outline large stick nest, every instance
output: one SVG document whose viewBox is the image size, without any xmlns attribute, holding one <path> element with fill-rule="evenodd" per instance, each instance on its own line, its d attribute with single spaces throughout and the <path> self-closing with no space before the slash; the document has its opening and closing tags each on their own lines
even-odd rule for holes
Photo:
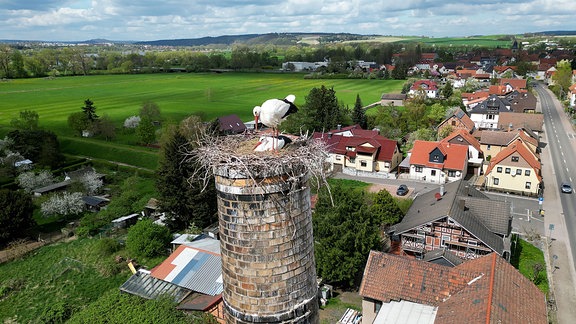
<svg viewBox="0 0 576 324">
<path fill-rule="evenodd" d="M 308 174 L 315 180 L 318 187 L 326 184 L 327 175 L 326 160 L 328 156 L 327 146 L 323 141 L 312 139 L 306 136 L 292 137 L 292 142 L 278 151 L 254 152 L 254 148 L 258 142 L 259 136 L 251 134 L 243 134 L 239 135 L 219 136 L 204 135 L 199 141 L 196 149 L 189 153 L 189 159 L 195 162 L 202 167 L 197 169 L 191 180 L 203 180 L 205 187 L 217 171 L 222 168 L 256 181 L 252 182 L 257 184 L 259 179 L 279 175 L 288 175 L 287 181 L 297 181 Z"/>
</svg>

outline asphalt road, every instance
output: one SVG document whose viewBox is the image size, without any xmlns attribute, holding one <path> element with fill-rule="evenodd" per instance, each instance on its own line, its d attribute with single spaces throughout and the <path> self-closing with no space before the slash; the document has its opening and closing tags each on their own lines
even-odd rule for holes
<svg viewBox="0 0 576 324">
<path fill-rule="evenodd" d="M 544 120 L 548 142 L 547 144 L 551 155 L 555 178 L 555 183 L 550 184 L 545 178 L 545 190 L 556 190 L 560 192 L 559 185 L 564 181 L 568 181 L 574 184 L 574 179 L 576 179 L 576 168 L 575 166 L 576 156 L 573 143 L 576 138 L 575 134 L 564 113 L 561 106 L 550 96 L 549 92 L 544 89 L 542 85 L 535 86 L 541 104 L 541 108 L 544 115 Z M 574 253 L 576 250 L 576 197 L 573 192 L 572 194 L 560 194 L 559 197 L 563 211 L 563 215 L 569 239 L 573 260 L 576 260 Z"/>
</svg>

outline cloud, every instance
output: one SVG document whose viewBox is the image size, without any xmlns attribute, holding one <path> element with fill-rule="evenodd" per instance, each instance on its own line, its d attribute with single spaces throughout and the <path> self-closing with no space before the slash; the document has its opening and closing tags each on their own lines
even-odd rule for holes
<svg viewBox="0 0 576 324">
<path fill-rule="evenodd" d="M 190 38 L 249 33 L 290 32 L 345 32 L 365 34 L 400 35 L 451 36 L 532 32 L 554 29 L 575 30 L 576 24 L 571 14 L 576 12 L 576 2 L 564 0 L 516 0 L 502 1 L 496 0 L 446 1 L 414 0 L 393 1 L 387 0 L 351 0 L 347 1 L 331 0 L 286 0 L 281 2 L 266 0 L 199 0 L 195 1 L 173 0 L 160 1 L 142 0 L 0 0 L 0 39 L 83 40 L 93 38 L 106 38 L 116 40 L 152 40 L 172 38 Z"/>
</svg>

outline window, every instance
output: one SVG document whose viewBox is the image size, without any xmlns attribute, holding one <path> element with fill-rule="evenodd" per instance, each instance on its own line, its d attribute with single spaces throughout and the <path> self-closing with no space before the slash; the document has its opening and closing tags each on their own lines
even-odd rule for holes
<svg viewBox="0 0 576 324">
<path fill-rule="evenodd" d="M 475 246 L 477 246 L 477 241 L 475 240 L 468 240 L 468 245 Z"/>
<path fill-rule="evenodd" d="M 490 150 L 491 146 L 489 143 L 487 146 L 487 150 Z"/>
<path fill-rule="evenodd" d="M 432 161 L 433 160 L 434 162 L 438 162 L 439 160 L 439 155 L 433 155 Z"/>
<path fill-rule="evenodd" d="M 530 170 L 525 170 L 525 176 L 530 176 L 531 173 Z"/>
<path fill-rule="evenodd" d="M 436 170 L 431 170 L 431 176 L 436 176 Z"/>
<path fill-rule="evenodd" d="M 490 114 L 488 114 L 487 117 L 488 120 L 493 120 L 494 119 L 494 115 Z"/>
<path fill-rule="evenodd" d="M 454 120 L 452 120 L 451 124 L 452 126 L 456 126 L 456 121 Z"/>
<path fill-rule="evenodd" d="M 494 178 L 493 181 L 494 185 L 499 185 L 499 178 Z"/>
<path fill-rule="evenodd" d="M 336 155 L 335 159 L 338 161 L 339 161 L 343 158 L 339 155 Z"/>
<path fill-rule="evenodd" d="M 497 173 L 502 173 L 502 167 L 497 167 Z"/>
<path fill-rule="evenodd" d="M 511 159 L 512 162 L 518 162 L 519 161 L 519 157 L 517 156 L 512 156 Z"/>
<path fill-rule="evenodd" d="M 367 162 L 362 160 L 363 161 L 360 161 L 361 168 L 362 167 L 366 167 L 367 166 Z"/>
<path fill-rule="evenodd" d="M 442 235 L 441 244 L 442 247 L 446 246 L 446 242 L 449 242 L 450 240 L 450 236 L 448 235 Z"/>
<path fill-rule="evenodd" d="M 415 169 L 415 171 L 420 173 L 423 172 L 423 167 L 421 166 L 416 166 Z"/>
<path fill-rule="evenodd" d="M 382 302 L 380 301 L 375 301 L 374 304 L 374 313 L 376 314 L 380 311 L 382 304 Z"/>
<path fill-rule="evenodd" d="M 522 175 L 522 169 L 516 169 L 516 175 Z"/>
<path fill-rule="evenodd" d="M 448 176 L 451 177 L 456 177 L 456 171 L 452 170 L 449 170 L 448 172 Z"/>
<path fill-rule="evenodd" d="M 526 182 L 525 187 L 525 189 L 530 189 L 531 187 L 531 182 Z"/>
<path fill-rule="evenodd" d="M 506 174 L 510 174 L 511 172 L 511 168 L 506 168 L 505 171 Z"/>
</svg>

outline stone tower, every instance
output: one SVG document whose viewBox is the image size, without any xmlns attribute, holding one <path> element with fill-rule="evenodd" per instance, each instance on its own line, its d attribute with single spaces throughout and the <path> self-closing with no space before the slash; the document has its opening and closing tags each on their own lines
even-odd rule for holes
<svg viewBox="0 0 576 324">
<path fill-rule="evenodd" d="M 267 170 L 260 165 L 256 166 L 244 165 L 241 170 L 238 166 L 224 164 L 214 168 L 216 187 L 218 194 L 218 202 L 222 263 L 224 309 L 227 323 L 319 323 L 318 312 L 317 287 L 314 256 L 308 172 L 289 172 L 300 176 L 290 176 L 283 171 Z M 291 167 L 292 171 L 300 165 Z"/>
</svg>

